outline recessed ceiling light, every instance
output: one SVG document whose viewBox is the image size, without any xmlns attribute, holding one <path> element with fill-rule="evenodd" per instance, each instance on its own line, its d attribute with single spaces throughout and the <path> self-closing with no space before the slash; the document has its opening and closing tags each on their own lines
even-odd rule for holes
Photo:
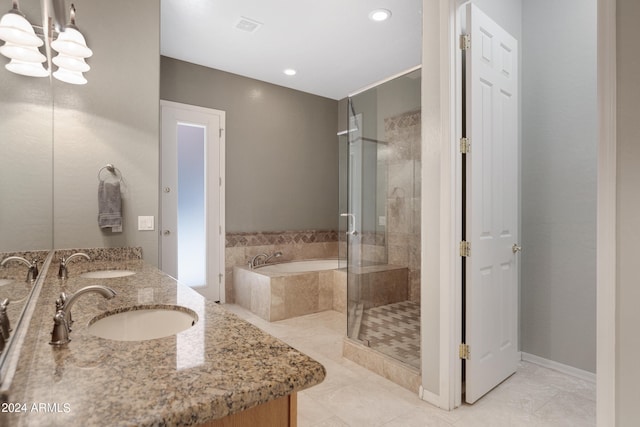
<svg viewBox="0 0 640 427">
<path fill-rule="evenodd" d="M 293 69 L 289 68 L 283 71 L 285 75 L 292 76 L 297 74 L 297 71 Z"/>
<path fill-rule="evenodd" d="M 371 11 L 369 14 L 369 19 L 378 22 L 384 21 L 390 18 L 391 16 L 391 11 L 390 11 L 386 9 L 378 9 Z"/>
</svg>

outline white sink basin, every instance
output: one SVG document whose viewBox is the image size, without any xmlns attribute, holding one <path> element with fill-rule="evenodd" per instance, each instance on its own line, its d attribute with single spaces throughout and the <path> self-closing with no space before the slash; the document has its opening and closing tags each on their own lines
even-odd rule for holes
<svg viewBox="0 0 640 427">
<path fill-rule="evenodd" d="M 92 271 L 83 273 L 79 276 L 85 278 L 101 279 L 114 278 L 130 276 L 135 274 L 135 271 L 123 270 L 100 270 L 98 271 Z"/>
<path fill-rule="evenodd" d="M 13 280 L 11 279 L 0 279 L 0 286 L 4 286 L 13 282 Z"/>
<path fill-rule="evenodd" d="M 103 338 L 122 341 L 134 341 L 149 340 L 174 335 L 191 327 L 197 322 L 199 316 L 193 311 L 183 307 L 170 307 L 144 306 L 142 307 L 131 307 L 123 311 L 119 311 L 112 314 L 107 313 L 99 316 L 90 321 L 88 328 L 90 334 Z"/>
</svg>

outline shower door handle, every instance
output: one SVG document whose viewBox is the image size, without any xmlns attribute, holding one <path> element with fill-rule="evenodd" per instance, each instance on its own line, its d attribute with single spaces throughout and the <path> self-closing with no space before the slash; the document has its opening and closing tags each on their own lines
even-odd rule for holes
<svg viewBox="0 0 640 427">
<path fill-rule="evenodd" d="M 354 214 L 350 213 L 341 213 L 340 216 L 343 217 L 347 217 L 348 219 L 348 230 L 345 234 L 355 236 L 359 233 L 354 229 L 355 225 L 355 218 Z"/>
</svg>

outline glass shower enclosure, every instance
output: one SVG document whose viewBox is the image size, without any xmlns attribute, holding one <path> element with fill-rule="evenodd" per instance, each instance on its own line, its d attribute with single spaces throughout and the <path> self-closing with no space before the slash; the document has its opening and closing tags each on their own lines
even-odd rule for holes
<svg viewBox="0 0 640 427">
<path fill-rule="evenodd" d="M 347 261 L 347 334 L 348 338 L 419 369 L 420 363 L 420 250 L 421 94 L 420 68 L 414 70 L 351 96 L 347 99 L 346 128 L 339 134 L 340 154 L 340 231 L 341 247 Z"/>
</svg>

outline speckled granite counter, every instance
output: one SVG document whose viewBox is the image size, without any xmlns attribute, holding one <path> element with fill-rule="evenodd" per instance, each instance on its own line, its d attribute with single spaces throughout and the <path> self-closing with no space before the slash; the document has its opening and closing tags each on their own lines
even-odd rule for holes
<svg viewBox="0 0 640 427">
<path fill-rule="evenodd" d="M 107 260 L 87 262 L 83 260 L 69 264 L 69 278 L 64 282 L 57 278 L 58 262 L 52 263 L 38 301 L 10 390 L 9 402 L 24 404 L 19 413 L 2 413 L 1 423 L 10 426 L 54 426 L 133 425 L 137 426 L 168 425 L 184 426 L 196 425 L 224 417 L 320 383 L 326 374 L 322 365 L 215 304 L 206 300 L 193 290 L 178 284 L 172 278 L 139 260 L 113 261 Z M 102 339 L 90 335 L 86 329 L 90 320 L 106 310 L 113 310 L 120 307 L 152 304 L 168 304 L 188 307 L 197 313 L 199 319 L 196 325 L 177 335 L 153 340 L 128 342 Z M 56 299 L 62 291 L 72 293 L 85 286 L 96 284 L 108 286 L 118 292 L 115 298 L 107 300 L 96 294 L 84 294 L 71 309 L 74 321 L 70 344 L 58 347 L 49 345 Z M 101 269 L 124 269 L 136 271 L 136 275 L 107 279 L 86 279 L 79 276 L 80 272 Z"/>
</svg>

